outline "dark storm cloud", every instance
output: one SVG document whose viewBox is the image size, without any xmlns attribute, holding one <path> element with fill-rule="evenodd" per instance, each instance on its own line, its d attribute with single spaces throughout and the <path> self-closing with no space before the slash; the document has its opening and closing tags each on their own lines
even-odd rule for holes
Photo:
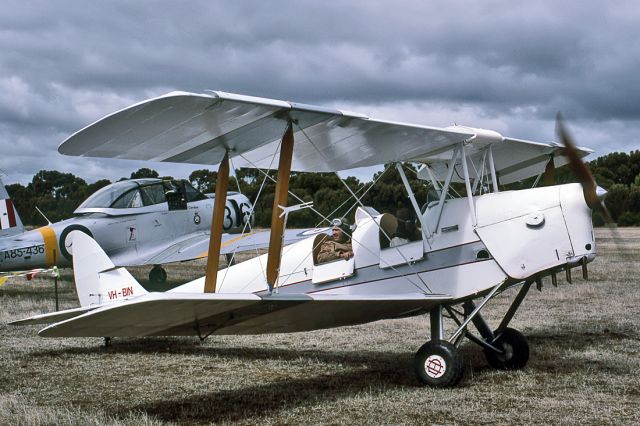
<svg viewBox="0 0 640 426">
<path fill-rule="evenodd" d="M 640 87 L 637 83 L 639 16 L 635 2 L 540 2 L 521 4 L 503 1 L 427 2 L 335 1 L 224 2 L 120 1 L 99 2 L 69 1 L 8 1 L 0 16 L 0 147 L 15 146 L 15 152 L 0 157 L 0 167 L 26 179 L 40 168 L 65 168 L 91 180 L 102 177 L 102 163 L 59 156 L 54 149 L 68 135 L 101 116 L 140 100 L 172 90 L 199 91 L 213 89 L 319 104 L 347 105 L 352 109 L 385 113 L 387 118 L 443 126 L 455 121 L 479 127 L 491 127 L 515 137 L 547 140 L 553 137 L 553 118 L 559 109 L 570 118 L 583 145 L 592 146 L 602 153 L 615 149 L 638 149 L 636 138 L 640 116 Z M 126 175 L 140 163 L 114 162 L 111 179 Z"/>
</svg>

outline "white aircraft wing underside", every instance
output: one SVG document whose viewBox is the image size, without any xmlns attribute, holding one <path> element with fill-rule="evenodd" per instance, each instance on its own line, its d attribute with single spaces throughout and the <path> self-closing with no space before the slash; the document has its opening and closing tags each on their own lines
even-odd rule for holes
<svg viewBox="0 0 640 426">
<path fill-rule="evenodd" d="M 556 169 L 568 163 L 568 159 L 562 154 L 563 146 L 555 143 L 541 143 L 510 138 L 505 138 L 502 142 L 491 145 L 497 174 L 500 184 L 507 184 L 519 181 L 543 173 L 548 162 L 553 158 Z M 436 178 L 440 180 L 445 180 L 448 170 L 446 161 L 451 159 L 452 151 L 450 150 L 434 156 L 425 158 L 423 162 L 429 164 Z M 471 152 L 471 159 L 474 165 L 469 167 L 469 173 L 472 180 L 482 174 L 482 167 L 484 151 Z M 456 172 L 452 177 L 452 182 L 464 182 L 462 163 L 458 160 L 456 164 Z M 578 147 L 579 156 L 584 157 L 594 152 L 590 149 Z M 484 163 L 488 164 L 488 159 L 484 157 Z"/>
<path fill-rule="evenodd" d="M 445 295 L 428 295 L 417 293 L 357 296 L 339 295 L 295 294 L 264 296 L 253 294 L 227 294 L 221 293 L 203 294 L 151 293 L 144 296 L 112 306 L 97 309 L 76 317 L 52 325 L 40 331 L 40 335 L 45 337 L 158 336 L 225 334 L 229 335 L 295 332 L 358 324 L 383 319 L 402 317 L 431 309 L 435 305 L 451 298 Z"/>
<path fill-rule="evenodd" d="M 293 122 L 295 142 L 291 169 L 295 171 L 318 172 L 338 171 L 402 161 L 424 162 L 433 165 L 437 175 L 445 175 L 446 163 L 451 157 L 452 149 L 464 141 L 468 142 L 467 153 L 480 159 L 489 145 L 493 146 L 496 170 L 504 184 L 538 174 L 553 153 L 557 154 L 562 147 L 554 143 L 541 143 L 503 137 L 497 132 L 460 126 L 442 128 L 372 119 L 366 116 L 334 109 L 277 100 L 212 91 L 206 94 L 175 92 L 141 102 L 105 117 L 72 135 L 59 146 L 59 152 L 68 155 L 214 165 L 220 162 L 229 149 L 233 168 L 243 167 L 276 168 L 280 142 L 289 121 Z M 556 165 L 566 164 L 564 158 L 556 154 Z M 583 157 L 592 151 L 580 148 Z"/>
<path fill-rule="evenodd" d="M 203 164 L 219 164 L 228 148 L 232 150 L 233 168 L 246 167 L 275 168 L 278 161 L 272 162 L 289 119 L 293 120 L 295 145 L 292 170 L 318 172 L 344 170 L 396 161 L 414 160 L 469 138 L 474 133 L 464 130 L 453 130 L 376 120 L 332 109 L 261 98 L 256 98 L 219 92 L 200 94 L 174 92 L 139 103 L 103 118 L 72 135 L 60 145 L 59 152 L 68 155 Z"/>
<path fill-rule="evenodd" d="M 81 307 L 54 312 L 35 315 L 31 317 L 15 321 L 8 323 L 11 325 L 23 325 L 46 324 L 50 324 L 56 321 L 61 321 L 76 317 L 94 309 L 98 308 L 98 306 L 87 306 L 85 307 Z"/>
</svg>

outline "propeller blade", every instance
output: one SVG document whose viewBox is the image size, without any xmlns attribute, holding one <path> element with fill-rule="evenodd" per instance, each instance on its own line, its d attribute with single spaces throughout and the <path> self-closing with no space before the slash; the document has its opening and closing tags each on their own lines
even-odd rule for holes
<svg viewBox="0 0 640 426">
<path fill-rule="evenodd" d="M 558 114 L 556 122 L 556 130 L 559 138 L 564 146 L 563 154 L 569 159 L 569 167 L 582 186 L 586 203 L 592 208 L 596 208 L 596 205 L 600 203 L 596 193 L 596 184 L 594 179 L 590 170 L 582 160 L 567 130 L 564 125 L 560 114 Z"/>
<path fill-rule="evenodd" d="M 592 209 L 598 210 L 602 215 L 606 223 L 614 223 L 603 201 L 603 193 L 598 191 L 598 187 L 588 166 L 582 160 L 576 147 L 568 131 L 564 125 L 561 115 L 558 113 L 556 121 L 556 130 L 559 138 L 565 147 L 562 152 L 569 160 L 569 167 L 582 186 L 585 200 L 588 206 Z"/>
</svg>

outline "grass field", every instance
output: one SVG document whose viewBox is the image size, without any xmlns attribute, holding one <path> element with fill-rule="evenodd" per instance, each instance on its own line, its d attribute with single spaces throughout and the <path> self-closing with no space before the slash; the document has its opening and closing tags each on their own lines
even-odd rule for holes
<svg viewBox="0 0 640 426">
<path fill-rule="evenodd" d="M 427 316 L 380 322 L 360 326 L 298 334 L 210 338 L 202 343 L 196 338 L 158 338 L 116 339 L 106 350 L 101 339 L 50 339 L 37 337 L 38 326 L 10 327 L 6 322 L 55 309 L 52 278 L 42 277 L 29 282 L 16 279 L 0 288 L 0 424 L 188 424 L 213 423 L 272 424 L 381 424 L 640 424 L 640 229 L 619 229 L 617 237 L 608 229 L 597 229 L 598 258 L 589 267 L 589 282 L 583 281 L 577 268 L 571 285 L 559 276 L 559 287 L 554 289 L 548 279 L 542 292 L 531 291 L 512 323 L 528 337 L 532 354 L 526 369 L 514 373 L 489 369 L 480 348 L 468 342 L 462 346 L 468 368 L 459 388 L 439 390 L 420 387 L 412 371 L 413 354 L 429 337 Z M 515 293 L 513 289 L 498 297 L 482 312 L 496 326 Z M 203 274 L 202 262 L 167 268 L 175 283 Z M 78 306 L 70 273 L 66 270 L 60 281 L 61 308 Z M 140 268 L 133 272 L 143 278 L 146 270 Z"/>
</svg>

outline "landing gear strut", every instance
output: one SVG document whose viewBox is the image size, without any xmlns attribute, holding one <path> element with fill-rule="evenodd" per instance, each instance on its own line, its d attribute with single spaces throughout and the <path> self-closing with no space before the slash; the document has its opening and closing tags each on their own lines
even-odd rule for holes
<svg viewBox="0 0 640 426">
<path fill-rule="evenodd" d="M 488 364 L 494 368 L 504 370 L 512 370 L 524 368 L 529 358 L 529 346 L 525 337 L 518 331 L 507 326 L 526 295 L 533 282 L 525 282 L 522 288 L 512 303 L 497 329 L 493 331 L 480 314 L 482 307 L 502 288 L 498 284 L 477 306 L 471 301 L 467 301 L 462 304 L 462 311 L 458 310 L 452 306 L 440 305 L 430 311 L 431 340 L 423 345 L 416 354 L 414 361 L 414 367 L 417 376 L 422 383 L 434 387 L 448 387 L 456 385 L 464 375 L 464 360 L 459 348 L 464 337 L 483 347 Z M 448 340 L 444 338 L 443 308 L 448 312 L 448 316 L 457 323 L 458 328 Z M 467 329 L 469 324 L 473 324 L 479 333 L 480 337 L 470 333 Z"/>
<path fill-rule="evenodd" d="M 421 382 L 432 387 L 448 387 L 453 386 L 459 382 L 464 373 L 464 362 L 462 354 L 455 345 L 443 339 L 443 326 L 442 307 L 438 306 L 430 312 L 431 332 L 431 340 L 423 345 L 416 354 L 414 361 L 414 367 L 416 374 Z"/>
<path fill-rule="evenodd" d="M 165 284 L 167 279 L 167 272 L 159 265 L 154 265 L 149 274 L 149 282 L 154 285 Z"/>
</svg>

